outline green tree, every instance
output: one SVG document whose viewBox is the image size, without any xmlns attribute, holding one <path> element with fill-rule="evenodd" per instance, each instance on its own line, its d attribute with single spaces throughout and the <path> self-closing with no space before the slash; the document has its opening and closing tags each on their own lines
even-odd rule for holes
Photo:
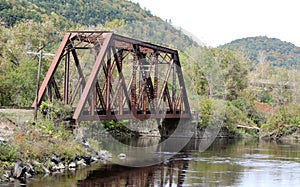
<svg viewBox="0 0 300 187">
<path fill-rule="evenodd" d="M 57 48 L 58 41 L 61 40 L 61 36 L 56 30 L 52 22 L 48 21 L 43 23 L 36 23 L 32 21 L 27 21 L 25 22 L 21 22 L 10 28 L 1 27 L 0 30 L 1 39 L 0 58 L 0 81 L 0 89 L 1 87 L 0 96 L 1 105 L 9 105 L 30 106 L 34 96 L 36 84 L 37 60 L 35 57 L 27 55 L 27 51 L 39 51 L 41 50 L 53 53 L 55 48 Z M 48 66 L 44 63 L 42 72 L 45 72 Z M 44 60 L 47 60 L 45 56 Z"/>
<path fill-rule="evenodd" d="M 232 51 L 225 49 L 212 48 L 202 47 L 193 47 L 185 52 L 186 57 L 183 60 L 183 67 L 192 82 L 194 89 L 194 94 L 203 95 L 207 95 L 211 97 L 222 98 L 226 96 L 226 99 L 231 100 L 236 99 L 239 95 L 248 85 L 248 70 L 247 63 L 250 61 L 244 57 L 242 53 L 236 51 Z"/>
<path fill-rule="evenodd" d="M 11 101 L 10 105 L 23 106 L 31 106 L 35 96 L 36 85 L 37 69 L 37 61 L 32 59 L 33 58 L 26 57 L 21 60 L 19 66 L 15 68 L 13 68 L 6 73 L 6 77 L 4 83 L 7 89 L 6 90 L 7 94 L 9 94 L 9 97 Z"/>
</svg>

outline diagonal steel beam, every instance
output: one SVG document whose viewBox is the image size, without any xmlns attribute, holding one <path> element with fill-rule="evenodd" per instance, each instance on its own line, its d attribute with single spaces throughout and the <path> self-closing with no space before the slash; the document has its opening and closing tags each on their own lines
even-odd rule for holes
<svg viewBox="0 0 300 187">
<path fill-rule="evenodd" d="M 164 96 L 168 81 L 167 81 L 169 78 L 173 63 L 173 59 L 169 65 L 169 67 L 167 71 L 166 76 L 164 80 L 163 86 L 161 91 L 160 94 L 158 101 L 157 110 L 159 109 L 163 96 Z"/>
<path fill-rule="evenodd" d="M 111 103 L 112 107 L 113 106 L 119 93 L 122 81 L 121 78 L 118 82 L 115 92 L 115 93 L 112 98 Z"/>
<path fill-rule="evenodd" d="M 35 99 L 32 105 L 32 107 L 36 106 L 36 101 L 39 106 L 41 101 L 45 93 L 47 86 L 50 82 L 58 66 L 62 55 L 63 55 L 65 48 L 68 43 L 69 40 L 72 35 L 71 33 L 66 33 L 64 37 L 61 44 L 60 45 L 52 62 L 50 66 L 43 82 L 39 90 L 37 102 L 36 99 Z"/>
<path fill-rule="evenodd" d="M 182 89 L 182 97 L 184 104 L 185 111 L 190 115 L 191 115 L 190 107 L 189 104 L 188 100 L 187 93 L 184 81 L 181 65 L 179 59 L 178 52 L 176 51 L 174 55 L 174 61 L 176 62 L 173 62 L 177 65 L 178 69 L 177 67 L 177 72 L 179 84 Z"/>
<path fill-rule="evenodd" d="M 96 90 L 100 103 L 100 104 L 104 110 L 106 110 L 106 106 L 103 95 L 102 94 L 102 93 L 98 80 L 96 82 Z"/>
<path fill-rule="evenodd" d="M 172 103 L 173 101 L 171 98 L 170 94 L 167 83 L 166 86 L 164 90 L 164 95 L 167 99 L 168 103 L 171 113 L 173 113 L 174 112 Z"/>
<path fill-rule="evenodd" d="M 53 86 L 55 93 L 56 97 L 61 101 L 62 101 L 62 98 L 60 93 L 59 90 L 58 86 L 54 77 L 52 77 L 51 82 Z"/>
<path fill-rule="evenodd" d="M 78 91 L 80 87 L 80 85 L 81 85 L 83 80 L 82 77 L 80 78 L 79 79 L 76 85 L 75 89 L 72 94 L 70 102 L 71 107 L 72 106 L 75 100 L 76 94 Z"/>
<path fill-rule="evenodd" d="M 87 100 L 91 92 L 95 87 L 96 79 L 97 81 L 97 76 L 99 72 L 104 59 L 104 57 L 111 42 L 112 34 L 113 33 L 104 33 L 103 36 L 105 38 L 102 46 L 100 51 L 97 57 L 94 65 L 88 80 L 84 89 L 81 97 L 79 101 L 78 105 L 75 110 L 73 117 L 77 122 L 77 124 L 80 120 L 80 117 Z"/>
<path fill-rule="evenodd" d="M 127 89 L 124 76 L 122 70 L 122 65 L 121 67 L 122 61 L 123 59 L 121 54 L 119 54 L 123 52 L 119 51 L 117 53 L 117 51 L 115 47 L 112 47 L 113 55 L 114 53 L 114 58 L 116 62 L 116 66 L 119 74 L 119 78 L 121 79 L 121 85 L 123 89 L 124 95 L 125 93 L 125 98 L 127 101 L 129 109 L 131 110 L 131 106 L 130 102 L 131 104 L 130 98 L 128 92 L 130 91 L 128 90 Z M 130 88 L 130 85 L 129 86 Z"/>
<path fill-rule="evenodd" d="M 75 64 L 77 68 L 78 73 L 80 78 L 82 78 L 82 83 L 84 88 L 86 82 L 85 79 L 82 68 L 81 67 L 79 61 L 78 56 L 75 50 L 76 49 L 72 49 L 71 51 L 75 62 Z"/>
</svg>

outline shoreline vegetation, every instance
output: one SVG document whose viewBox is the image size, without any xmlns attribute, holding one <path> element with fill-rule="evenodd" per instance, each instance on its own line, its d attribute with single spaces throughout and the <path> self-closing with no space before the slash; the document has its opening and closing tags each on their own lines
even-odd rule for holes
<svg viewBox="0 0 300 187">
<path fill-rule="evenodd" d="M 33 110 L 11 109 L 0 109 L 0 125 L 1 129 L 0 138 L 0 183 L 19 181 L 21 182 L 38 174 L 50 174 L 61 173 L 69 170 L 73 171 L 77 169 L 88 167 L 96 163 L 101 163 L 105 164 L 111 157 L 110 153 L 100 149 L 96 146 L 95 140 L 89 139 L 85 141 L 72 133 L 72 130 L 61 121 L 68 113 L 66 108 L 60 108 L 61 106 L 56 105 L 51 107 L 56 111 L 51 110 L 50 114 L 51 118 L 40 115 L 37 122 L 32 122 Z M 277 124 L 282 126 L 280 129 L 276 126 L 267 126 L 268 123 L 276 123 L 286 120 L 298 120 L 290 116 L 295 112 L 295 108 L 279 108 L 275 116 L 271 116 L 266 123 L 259 128 L 251 123 L 242 122 L 242 118 L 234 112 L 230 115 L 232 111 L 226 111 L 226 115 L 220 117 L 221 114 L 212 114 L 205 117 L 205 114 L 200 120 L 192 122 L 197 123 L 197 131 L 194 138 L 204 138 L 210 134 L 204 134 L 205 129 L 211 124 L 217 122 L 213 120 L 222 119 L 227 122 L 223 124 L 217 136 L 223 138 L 258 138 L 269 141 L 298 141 L 300 137 L 300 133 L 299 128 L 294 125 L 289 125 Z M 132 137 L 141 135 L 142 134 L 130 132 L 119 124 L 112 122 L 107 122 L 102 126 L 108 131 L 118 137 L 124 137 L 126 134 Z M 145 133 L 145 128 L 143 136 L 154 136 L 150 133 Z M 233 110 L 230 105 L 226 105 L 226 110 Z M 239 117 L 239 123 L 232 118 Z M 255 104 L 261 108 L 266 108 L 266 106 L 262 107 L 261 104 Z"/>
</svg>

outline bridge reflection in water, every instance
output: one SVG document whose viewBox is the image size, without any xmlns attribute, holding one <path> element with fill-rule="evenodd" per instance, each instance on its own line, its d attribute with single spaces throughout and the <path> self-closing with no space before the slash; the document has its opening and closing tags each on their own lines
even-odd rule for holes
<svg viewBox="0 0 300 187">
<path fill-rule="evenodd" d="M 117 187 L 122 186 L 138 186 L 136 187 L 145 186 L 181 186 L 185 179 L 185 172 L 188 167 L 188 161 L 181 160 L 182 161 L 173 161 L 164 164 L 139 168 L 134 168 L 124 167 L 117 165 L 108 165 L 101 169 L 93 172 L 83 181 L 79 181 L 78 186 L 83 187 L 94 186 L 109 187 L 113 186 Z"/>
<path fill-rule="evenodd" d="M 224 184 L 233 184 L 236 182 L 237 176 L 221 171 L 223 170 L 206 162 L 196 162 L 191 160 L 191 154 L 199 153 L 196 154 L 201 154 L 201 140 L 203 143 L 209 140 L 191 139 L 184 149 L 175 156 L 161 164 L 145 167 L 128 167 L 117 165 L 106 165 L 88 173 L 86 179 L 78 181 L 77 186 L 82 187 L 142 187 L 151 186 L 172 187 L 183 186 L 189 184 L 197 184 L 201 185 L 214 184 L 219 184 L 219 182 L 214 180 L 217 178 L 224 180 Z M 216 153 L 231 145 L 234 141 L 229 140 L 217 139 L 209 149 Z M 149 145 L 150 138 L 141 138 L 133 142 L 129 142 L 129 144 L 142 146 L 140 144 Z M 220 163 L 222 168 L 232 169 L 231 163 Z M 211 158 L 211 152 L 207 155 L 203 155 L 204 157 Z M 234 167 L 236 171 L 240 171 L 240 167 Z"/>
<path fill-rule="evenodd" d="M 191 139 L 191 141 L 186 145 L 182 151 L 175 156 L 168 160 L 163 163 L 151 166 L 143 167 L 129 167 L 117 165 L 116 164 L 110 165 L 106 165 L 94 171 L 90 171 L 85 179 L 77 182 L 79 187 L 119 187 L 123 186 L 130 187 L 163 186 L 181 186 L 186 183 L 187 171 L 189 173 L 190 151 L 200 150 L 200 141 L 209 141 L 207 140 Z M 149 146 L 156 143 L 152 138 L 140 138 L 134 141 L 127 142 L 127 144 L 137 146 Z"/>
</svg>

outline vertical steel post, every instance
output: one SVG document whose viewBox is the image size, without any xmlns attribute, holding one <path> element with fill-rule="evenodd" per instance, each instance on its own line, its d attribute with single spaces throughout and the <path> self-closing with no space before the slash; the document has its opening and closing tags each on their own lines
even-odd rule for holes
<svg viewBox="0 0 300 187">
<path fill-rule="evenodd" d="M 119 89 L 118 97 L 119 99 L 119 115 L 123 115 L 123 93 L 122 95 L 123 89 Z M 120 51 L 117 52 L 117 67 L 117 69 L 119 64 L 119 67 L 121 70 L 122 73 L 122 57 L 123 53 L 121 49 Z M 119 81 L 124 81 L 121 79 L 125 79 L 124 78 L 119 72 Z M 124 85 L 121 86 L 124 87 Z"/>
<path fill-rule="evenodd" d="M 139 59 L 138 55 L 137 54 L 138 49 L 139 47 L 138 45 L 134 45 L 134 47 L 136 54 L 134 55 L 133 64 L 132 78 L 131 91 L 131 109 L 133 116 L 135 116 L 137 112 L 136 109 L 137 111 L 136 104 L 136 81 L 137 67 Z"/>
<path fill-rule="evenodd" d="M 177 113 L 176 112 L 176 107 L 175 109 L 176 103 L 175 104 L 176 96 L 176 78 L 177 74 L 176 70 L 177 62 L 176 62 L 174 63 L 173 64 L 173 81 L 172 85 L 173 83 L 172 88 L 172 106 L 173 114 Z M 174 59 L 174 55 L 172 55 L 173 57 Z"/>
<path fill-rule="evenodd" d="M 70 63 L 70 53 L 68 49 L 67 52 L 65 59 L 65 70 L 64 85 L 64 104 L 68 104 L 69 88 L 69 79 Z"/>
<path fill-rule="evenodd" d="M 157 51 L 155 51 L 154 56 L 154 67 L 155 65 L 154 70 L 154 104 L 156 115 L 157 117 L 158 115 L 160 106 L 158 106 L 158 55 L 159 55 Z"/>
<path fill-rule="evenodd" d="M 91 115 L 94 116 L 95 114 L 95 110 L 97 95 L 97 91 L 95 86 L 92 96 L 91 111 Z"/>
<path fill-rule="evenodd" d="M 111 75 L 112 77 L 111 72 L 111 51 L 110 46 L 107 51 L 107 67 L 106 65 L 107 71 L 107 75 L 106 79 L 107 81 L 106 86 L 107 84 L 106 89 L 106 115 L 111 115 L 111 105 L 110 100 L 111 84 Z"/>
<path fill-rule="evenodd" d="M 135 107 L 136 103 L 136 77 L 137 67 L 136 65 L 137 57 L 135 57 L 133 65 L 132 79 L 131 88 L 131 109 L 133 114 L 135 115 L 136 113 L 136 105 Z"/>
</svg>

